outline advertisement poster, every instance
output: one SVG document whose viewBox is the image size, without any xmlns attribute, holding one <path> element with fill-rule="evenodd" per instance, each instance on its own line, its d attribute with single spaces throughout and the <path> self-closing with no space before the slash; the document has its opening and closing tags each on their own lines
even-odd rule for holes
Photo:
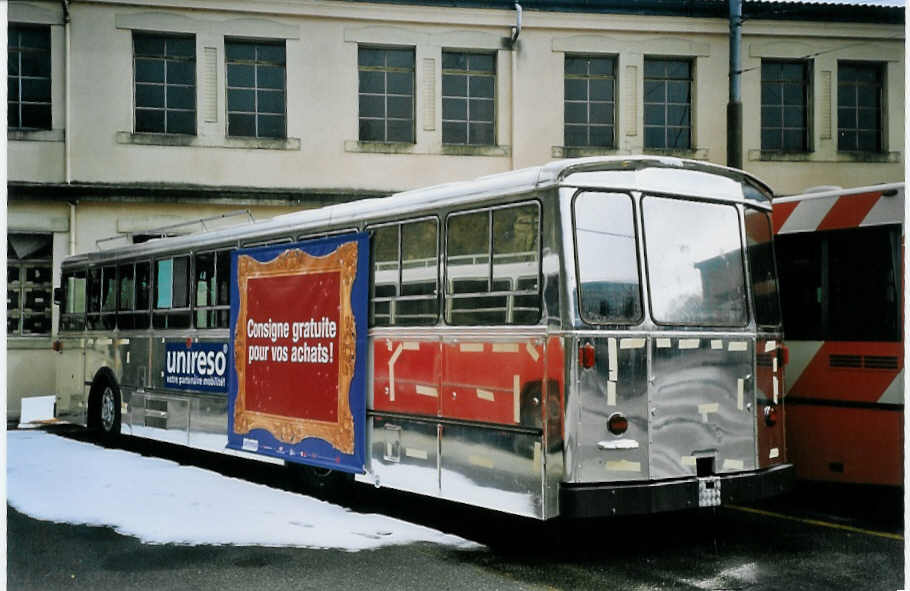
<svg viewBox="0 0 910 591">
<path fill-rule="evenodd" d="M 231 262 L 231 334 L 234 371 L 230 373 L 229 388 L 228 447 L 323 467 L 359 473 L 364 471 L 365 437 L 366 347 L 367 284 L 369 273 L 368 235 L 350 234 L 318 240 L 235 250 Z"/>
<path fill-rule="evenodd" d="M 184 342 L 166 342 L 166 358 L 164 380 L 164 385 L 169 388 L 182 389 L 223 394 L 227 392 L 227 382 L 229 355 L 229 348 L 226 342 L 195 342 L 188 340 Z"/>
</svg>

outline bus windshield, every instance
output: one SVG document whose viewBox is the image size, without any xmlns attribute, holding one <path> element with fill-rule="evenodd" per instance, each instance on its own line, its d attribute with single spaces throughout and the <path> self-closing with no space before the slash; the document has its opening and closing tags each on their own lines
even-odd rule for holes
<svg viewBox="0 0 910 591">
<path fill-rule="evenodd" d="M 743 326 L 747 321 L 747 305 L 742 247 L 737 210 L 735 206 L 649 196 L 643 199 L 644 234 L 653 319 L 658 323 L 684 325 Z"/>
</svg>

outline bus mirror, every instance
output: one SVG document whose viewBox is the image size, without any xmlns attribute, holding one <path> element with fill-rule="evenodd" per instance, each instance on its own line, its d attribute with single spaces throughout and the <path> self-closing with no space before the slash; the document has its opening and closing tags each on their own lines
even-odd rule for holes
<svg viewBox="0 0 910 591">
<path fill-rule="evenodd" d="M 54 304 L 59 305 L 63 304 L 64 298 L 64 287 L 55 287 L 53 291 L 53 300 Z"/>
</svg>

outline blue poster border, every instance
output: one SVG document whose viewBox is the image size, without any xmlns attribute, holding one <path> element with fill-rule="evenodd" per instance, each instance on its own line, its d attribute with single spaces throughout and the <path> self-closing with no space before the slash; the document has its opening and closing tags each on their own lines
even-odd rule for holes
<svg viewBox="0 0 910 591">
<path fill-rule="evenodd" d="M 230 318 L 228 402 L 227 448 L 279 458 L 286 461 L 353 473 L 364 473 L 366 444 L 367 331 L 369 264 L 369 235 L 365 233 L 352 233 L 338 236 L 274 245 L 235 249 L 231 254 L 230 299 Z M 309 437 L 296 444 L 283 443 L 265 429 L 255 428 L 248 433 L 240 434 L 234 432 L 234 413 L 238 392 L 238 378 L 234 360 L 236 326 L 239 313 L 240 296 L 238 278 L 238 257 L 248 256 L 259 262 L 270 262 L 286 251 L 299 250 L 311 256 L 322 257 L 330 255 L 343 245 L 353 242 L 357 244 L 356 273 L 351 292 L 351 308 L 353 312 L 356 333 L 354 371 L 348 392 L 350 407 L 354 423 L 354 453 L 346 454 L 321 438 Z"/>
</svg>

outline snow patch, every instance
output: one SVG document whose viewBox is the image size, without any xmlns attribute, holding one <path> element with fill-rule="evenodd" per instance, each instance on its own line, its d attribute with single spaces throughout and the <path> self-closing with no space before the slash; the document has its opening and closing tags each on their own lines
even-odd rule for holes
<svg viewBox="0 0 910 591">
<path fill-rule="evenodd" d="M 453 535 L 381 515 L 356 513 L 345 508 L 309 497 L 229 477 L 195 467 L 115 449 L 108 449 L 38 431 L 10 431 L 7 435 L 8 462 L 7 469 L 8 503 L 15 509 L 39 520 L 112 527 L 119 533 L 133 536 L 149 544 L 290 546 L 355 551 L 420 542 L 427 542 L 463 548 L 480 548 L 478 544 Z"/>
</svg>

